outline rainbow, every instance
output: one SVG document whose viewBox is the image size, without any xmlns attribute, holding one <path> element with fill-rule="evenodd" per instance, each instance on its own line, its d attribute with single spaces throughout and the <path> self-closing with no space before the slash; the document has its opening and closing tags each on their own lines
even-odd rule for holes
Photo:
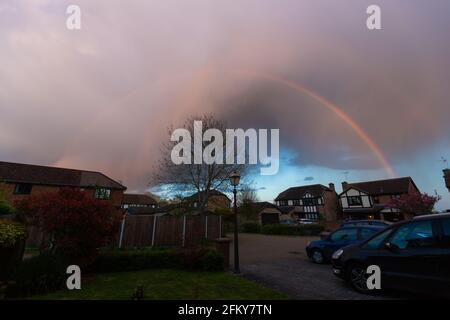
<svg viewBox="0 0 450 320">
<path fill-rule="evenodd" d="M 325 107 L 346 123 L 368 147 L 383 167 L 390 178 L 396 177 L 395 171 L 389 162 L 381 149 L 377 144 L 367 133 L 363 128 L 359 125 L 344 111 L 340 107 L 304 86 L 294 82 L 275 75 L 257 72 L 249 70 L 232 70 L 231 72 L 235 74 L 260 78 L 280 84 L 306 95 L 316 101 L 321 105 Z"/>
</svg>

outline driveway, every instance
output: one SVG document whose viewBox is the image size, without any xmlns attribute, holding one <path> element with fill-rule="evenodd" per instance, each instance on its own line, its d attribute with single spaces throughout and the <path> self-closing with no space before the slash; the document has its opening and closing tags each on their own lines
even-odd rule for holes
<svg viewBox="0 0 450 320">
<path fill-rule="evenodd" d="M 261 283 L 276 290 L 285 293 L 294 299 L 343 299 L 347 300 L 389 299 L 398 299 L 403 297 L 385 296 L 371 296 L 359 294 L 343 281 L 333 275 L 330 265 L 318 265 L 311 262 L 306 255 L 305 248 L 308 241 L 318 239 L 317 237 L 274 236 L 254 234 L 239 234 L 240 247 L 240 263 L 242 276 Z M 230 256 L 233 261 L 233 245 L 230 245 Z"/>
</svg>

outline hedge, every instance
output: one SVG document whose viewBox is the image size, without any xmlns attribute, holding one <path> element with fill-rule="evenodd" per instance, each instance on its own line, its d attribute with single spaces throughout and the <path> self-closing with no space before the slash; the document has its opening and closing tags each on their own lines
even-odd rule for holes
<svg viewBox="0 0 450 320">
<path fill-rule="evenodd" d="M 207 248 L 198 248 L 196 249 L 170 249 L 162 250 L 158 249 L 154 250 L 128 250 L 130 251 L 115 250 L 102 252 L 98 258 L 86 270 L 86 272 L 93 273 L 120 272 L 125 271 L 134 271 L 146 269 L 169 268 L 192 270 L 217 271 L 223 270 L 224 266 L 223 256 L 213 249 Z"/>
<path fill-rule="evenodd" d="M 15 298 L 38 294 L 42 294 L 63 288 L 67 278 L 66 268 L 71 264 L 61 256 L 46 254 L 41 254 L 30 259 L 24 260 L 15 270 L 10 281 L 12 284 L 7 287 L 6 294 L 6 298 Z"/>
<path fill-rule="evenodd" d="M 121 250 L 116 250 L 102 251 L 95 261 L 90 265 L 82 269 L 82 274 L 134 271 L 157 268 L 208 271 L 223 271 L 224 267 L 224 260 L 222 255 L 215 250 L 208 248 L 199 248 L 195 249 L 163 249 L 131 250 L 127 251 Z M 6 293 L 7 298 L 16 298 L 39 294 L 43 294 L 64 288 L 68 276 L 66 272 L 67 267 L 72 264 L 68 259 L 60 255 L 41 254 L 41 255 L 22 261 L 13 274 L 9 282 L 11 283 L 8 287 Z"/>
<path fill-rule="evenodd" d="M 240 231 L 244 233 L 259 233 L 261 230 L 260 226 L 258 223 L 254 222 L 245 222 L 240 225 Z"/>
<path fill-rule="evenodd" d="M 315 236 L 320 234 L 325 229 L 323 225 L 318 224 L 302 225 L 296 226 L 276 224 L 270 225 L 265 225 L 261 227 L 261 233 L 269 235 L 287 235 L 310 236 Z"/>
</svg>

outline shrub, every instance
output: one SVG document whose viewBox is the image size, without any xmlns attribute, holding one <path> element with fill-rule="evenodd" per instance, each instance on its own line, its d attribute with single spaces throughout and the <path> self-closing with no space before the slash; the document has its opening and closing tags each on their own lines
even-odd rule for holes
<svg viewBox="0 0 450 320">
<path fill-rule="evenodd" d="M 24 226 L 18 223 L 12 221 L 6 220 L 0 220 L 0 247 L 4 248 L 14 246 L 18 242 L 26 238 L 26 231 Z"/>
<path fill-rule="evenodd" d="M 202 260 L 202 270 L 209 271 L 223 271 L 224 267 L 224 258 L 220 253 L 215 250 L 211 250 L 207 252 L 206 252 Z"/>
<path fill-rule="evenodd" d="M 76 264 L 86 265 L 94 260 L 98 252 L 97 248 L 104 246 L 116 235 L 119 228 L 121 217 L 119 211 L 114 208 L 111 203 L 96 199 L 88 198 L 85 192 L 75 189 L 61 189 L 59 193 L 52 193 L 42 194 L 38 196 L 32 196 L 25 200 L 21 201 L 17 204 L 19 209 L 30 223 L 38 227 L 50 236 L 51 242 L 52 253 L 65 255 L 71 257 Z"/>
<path fill-rule="evenodd" d="M 244 222 L 246 223 L 242 223 L 240 227 L 241 232 L 248 233 L 258 233 L 262 230 L 259 229 L 261 229 L 259 224 L 255 222 Z"/>
<path fill-rule="evenodd" d="M 5 195 L 4 194 L 3 189 L 3 185 L 4 184 L 0 183 L 0 216 L 5 215 L 10 215 L 15 213 L 15 209 L 14 208 L 7 200 Z"/>
<path fill-rule="evenodd" d="M 24 261 L 17 267 L 12 276 L 12 284 L 7 287 L 6 296 L 9 298 L 16 298 L 36 294 L 42 294 L 63 288 L 67 278 L 66 269 L 69 264 L 67 258 L 57 255 L 43 254 Z"/>
<path fill-rule="evenodd" d="M 276 224 L 271 225 L 264 225 L 261 229 L 261 233 L 271 235 L 291 235 L 306 236 L 319 235 L 324 229 L 323 225 L 317 224 L 295 226 Z"/>
</svg>

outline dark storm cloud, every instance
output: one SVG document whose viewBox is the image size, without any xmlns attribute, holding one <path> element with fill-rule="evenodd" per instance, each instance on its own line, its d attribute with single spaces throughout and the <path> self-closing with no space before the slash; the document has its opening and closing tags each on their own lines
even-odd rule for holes
<svg viewBox="0 0 450 320">
<path fill-rule="evenodd" d="M 160 143 L 168 138 L 165 127 L 182 122 L 191 113 L 213 112 L 227 120 L 231 127 L 280 128 L 282 148 L 295 152 L 294 164 L 316 165 L 342 169 L 379 168 L 380 164 L 369 149 L 345 123 L 317 102 L 281 84 L 241 72 L 249 69 L 259 74 L 275 75 L 302 84 L 341 107 L 372 137 L 393 164 L 401 163 L 450 136 L 449 118 L 450 46 L 448 40 L 450 2 L 446 1 L 377 1 L 382 9 L 383 31 L 368 31 L 365 27 L 365 10 L 371 1 L 343 1 L 243 0 L 239 2 L 195 0 L 128 1 L 126 6 L 119 0 L 77 1 L 82 10 L 82 31 L 65 30 L 65 9 L 70 1 L 34 0 L 5 0 L 0 5 L 0 159 L 5 160 L 37 163 L 102 170 L 133 188 L 145 186 L 153 163 L 158 157 Z"/>
</svg>

